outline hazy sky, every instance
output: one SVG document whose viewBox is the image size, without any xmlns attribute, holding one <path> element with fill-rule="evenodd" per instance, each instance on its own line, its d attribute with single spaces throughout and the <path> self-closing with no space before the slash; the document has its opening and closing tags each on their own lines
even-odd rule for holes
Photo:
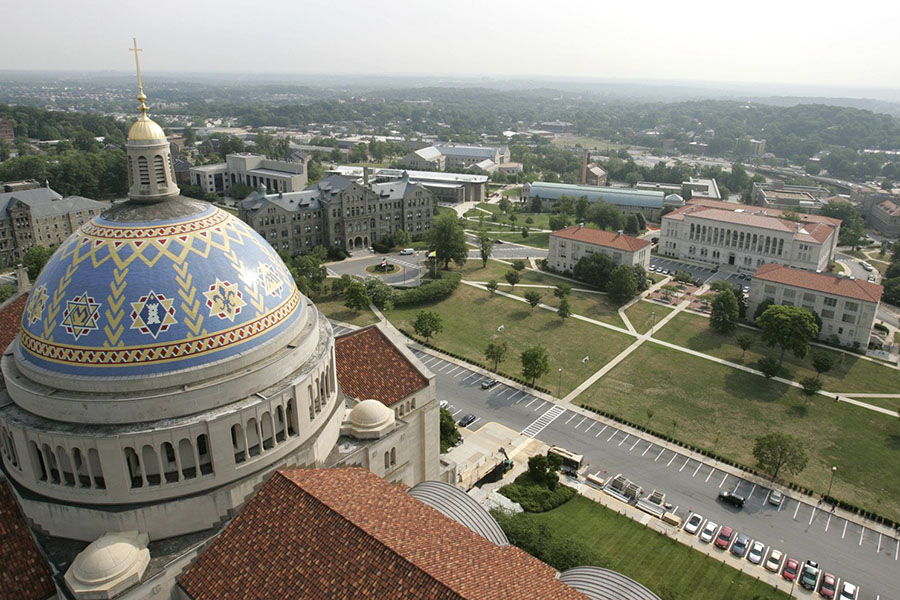
<svg viewBox="0 0 900 600">
<path fill-rule="evenodd" d="M 530 75 L 638 79 L 664 79 L 900 87 L 900 48 L 897 44 L 900 3 L 895 0 L 838 2 L 832 0 L 678 1 L 581 0 L 577 1 L 485 0 L 319 1 L 99 0 L 3 0 L 0 69 L 29 70 L 129 70 L 134 60 L 127 50 L 134 35 L 143 48 L 142 67 L 149 71 L 189 71 L 294 73 L 481 74 L 518 77 Z"/>
</svg>

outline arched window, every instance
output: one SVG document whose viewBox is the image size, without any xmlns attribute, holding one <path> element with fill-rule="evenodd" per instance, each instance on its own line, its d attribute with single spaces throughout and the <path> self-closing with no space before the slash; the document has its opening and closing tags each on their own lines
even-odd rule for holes
<svg viewBox="0 0 900 600">
<path fill-rule="evenodd" d="M 319 381 L 317 378 L 315 381 L 315 389 L 314 391 L 315 395 L 315 399 L 314 403 L 315 407 L 315 412 L 318 414 L 321 410 L 321 396 L 319 392 Z"/>
<path fill-rule="evenodd" d="M 155 176 L 156 182 L 158 186 L 166 186 L 166 181 L 165 166 L 164 161 L 161 155 L 156 155 L 154 158 L 154 166 Z"/>
<path fill-rule="evenodd" d="M 249 455 L 252 457 L 257 456 L 261 453 L 260 442 L 260 434 L 257 422 L 255 418 L 251 418 L 247 423 L 246 430 L 247 442 Z"/>
<path fill-rule="evenodd" d="M 174 448 L 171 442 L 163 442 L 161 446 L 161 454 L 165 479 L 166 483 L 174 483 L 179 481 L 179 468 Z"/>
<path fill-rule="evenodd" d="M 390 456 L 389 452 L 386 451 L 384 454 L 384 467 L 386 471 L 390 468 Z"/>
<path fill-rule="evenodd" d="M 292 436 L 296 434 L 297 427 L 296 422 L 297 416 L 295 408 L 295 402 L 294 397 L 288 400 L 286 414 L 287 423 L 288 431 L 288 435 Z"/>
<path fill-rule="evenodd" d="M 146 157 L 142 156 L 138 156 L 138 161 L 139 181 L 141 185 L 149 186 L 150 180 L 148 163 Z"/>
<path fill-rule="evenodd" d="M 36 443 L 30 440 L 28 445 L 35 474 L 40 481 L 46 481 L 48 477 L 48 471 L 42 454 Z"/>
<path fill-rule="evenodd" d="M 314 396 L 313 395 L 312 386 L 308 384 L 308 389 L 307 389 L 309 401 L 309 417 L 312 422 L 315 416 Z"/>
<path fill-rule="evenodd" d="M 397 460 L 396 457 L 396 448 L 392 446 L 390 453 L 390 465 L 392 466 L 396 465 Z"/>
<path fill-rule="evenodd" d="M 139 459 L 134 449 L 130 447 L 126 447 L 124 450 L 124 454 L 127 468 L 132 488 L 138 488 L 143 486 L 143 479 L 141 473 Z"/>
<path fill-rule="evenodd" d="M 284 409 L 282 406 L 278 406 L 276 409 L 275 436 L 278 443 L 284 442 L 286 434 L 285 427 L 285 420 Z"/>
<path fill-rule="evenodd" d="M 197 472 L 194 454 L 194 449 L 189 439 L 181 439 L 178 445 L 178 452 L 181 465 L 181 471 L 184 479 L 189 479 L 197 477 Z"/>
<path fill-rule="evenodd" d="M 98 451 L 94 448 L 88 448 L 88 464 L 90 473 L 92 473 L 94 480 L 94 485 L 99 489 L 105 489 L 105 480 L 104 478 Z"/>
<path fill-rule="evenodd" d="M 243 463 L 246 459 L 246 452 L 244 434 L 242 426 L 239 424 L 234 424 L 231 429 L 231 434 L 235 459 L 235 463 Z"/>
<path fill-rule="evenodd" d="M 160 473 L 159 463 L 155 448 L 150 445 L 144 445 L 141 454 L 141 462 L 143 466 L 146 479 L 149 485 L 153 486 L 160 485 L 162 481 Z"/>
<path fill-rule="evenodd" d="M 211 474 L 213 470 L 207 434 L 200 434 L 196 439 L 196 445 L 200 467 L 201 474 L 206 475 Z"/>
<path fill-rule="evenodd" d="M 265 450 L 271 449 L 274 445 L 274 435 L 273 431 L 272 418 L 270 412 L 265 412 L 261 417 L 260 422 L 262 434 L 263 446 Z"/>
</svg>

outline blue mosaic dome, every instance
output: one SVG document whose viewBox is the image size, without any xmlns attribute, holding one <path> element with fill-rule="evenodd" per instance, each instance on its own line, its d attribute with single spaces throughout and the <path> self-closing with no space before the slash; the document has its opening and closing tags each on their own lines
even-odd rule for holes
<svg viewBox="0 0 900 600">
<path fill-rule="evenodd" d="M 53 255 L 35 283 L 25 311 L 19 341 L 23 360 L 47 370 L 71 376 L 106 377 L 158 375 L 211 364 L 236 356 L 283 333 L 302 315 L 305 301 L 280 257 L 263 238 L 235 216 L 210 205 L 191 215 L 163 220 L 141 221 L 108 220 L 106 214 L 95 217 L 67 239 Z"/>
</svg>

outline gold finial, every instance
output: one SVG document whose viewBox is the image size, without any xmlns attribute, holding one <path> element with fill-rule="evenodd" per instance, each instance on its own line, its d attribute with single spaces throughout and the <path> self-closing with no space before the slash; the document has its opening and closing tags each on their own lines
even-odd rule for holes
<svg viewBox="0 0 900 600">
<path fill-rule="evenodd" d="M 128 50 L 133 51 L 135 56 L 137 76 L 139 91 L 137 98 L 140 102 L 139 109 L 144 117 L 145 117 L 149 107 L 145 103 L 146 97 L 143 91 L 141 74 L 138 53 L 143 50 L 137 46 L 136 38 L 133 38 L 133 47 Z"/>
</svg>

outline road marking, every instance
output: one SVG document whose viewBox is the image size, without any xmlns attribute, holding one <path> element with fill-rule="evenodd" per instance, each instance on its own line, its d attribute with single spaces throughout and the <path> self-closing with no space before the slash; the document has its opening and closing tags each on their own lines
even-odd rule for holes
<svg viewBox="0 0 900 600">
<path fill-rule="evenodd" d="M 833 514 L 829 514 L 826 524 L 825 528 L 825 532 L 828 532 L 829 526 L 830 526 L 830 522 L 832 518 Z"/>
<path fill-rule="evenodd" d="M 777 511 L 780 512 L 785 504 L 790 500 L 786 499 L 783 498 L 782 502 L 779 505 Z"/>
<path fill-rule="evenodd" d="M 692 477 L 695 477 L 700 468 L 701 468 L 702 465 L 703 464 L 698 462 L 698 465 L 693 474 Z"/>
<path fill-rule="evenodd" d="M 612 440 L 614 436 L 618 433 L 618 430 L 614 430 L 614 431 L 611 436 L 607 439 L 608 442 Z"/>
<path fill-rule="evenodd" d="M 466 426 L 467 428 L 472 426 L 473 425 L 478 421 L 480 420 L 480 417 L 476 417 L 476 419 L 470 423 L 470 424 Z"/>
<path fill-rule="evenodd" d="M 540 405 L 536 406 L 534 410 L 535 412 L 543 408 L 546 404 L 546 403 L 542 401 Z"/>
<path fill-rule="evenodd" d="M 845 522 L 841 538 L 844 539 L 849 521 L 845 520 Z"/>
<path fill-rule="evenodd" d="M 498 399 L 502 398 L 503 395 L 508 393 L 511 391 L 513 391 L 513 388 L 506 388 L 502 390 L 497 396 Z"/>
<path fill-rule="evenodd" d="M 592 421 L 588 428 L 585 431 L 585 433 L 589 431 L 597 422 L 596 421 Z"/>
<path fill-rule="evenodd" d="M 897 545 L 895 551 L 895 561 L 896 561 L 900 560 L 900 539 L 896 539 Z"/>
<path fill-rule="evenodd" d="M 879 553 L 881 548 L 883 535 L 882 533 L 879 533 L 879 538 L 876 552 Z"/>
<path fill-rule="evenodd" d="M 519 404 L 521 402 L 525 399 L 529 397 L 529 395 L 527 394 L 523 394 L 515 403 L 515 404 Z"/>
<path fill-rule="evenodd" d="M 440 369 L 439 372 L 443 372 L 444 370 L 445 369 L 450 366 L 453 366 L 451 362 L 450 364 L 449 362 L 445 364 L 445 366 Z"/>
<path fill-rule="evenodd" d="M 530 406 L 532 404 L 538 399 L 535 397 L 525 406 L 526 408 Z"/>
<path fill-rule="evenodd" d="M 755 485 L 757 484 L 753 484 L 753 486 L 751 490 L 746 499 L 749 500 L 752 496 L 757 486 Z"/>
<path fill-rule="evenodd" d="M 641 441 L 640 438 L 637 438 L 635 442 L 631 447 L 629 450 L 629 452 L 633 450 L 637 444 Z"/>
<path fill-rule="evenodd" d="M 617 447 L 622 445 L 622 443 L 623 443 L 629 438 L 629 434 L 626 434 L 626 435 L 619 443 Z"/>
<path fill-rule="evenodd" d="M 660 452 L 656 458 L 654 462 L 658 461 L 661 456 L 663 453 L 665 449 L 663 448 L 661 448 Z"/>
<path fill-rule="evenodd" d="M 426 366 L 439 358 L 432 356 L 431 357 L 422 361 Z"/>
<path fill-rule="evenodd" d="M 686 458 L 685 462 L 679 470 L 680 473 L 686 466 L 689 462 L 690 459 L 688 458 Z"/>
<path fill-rule="evenodd" d="M 649 450 L 653 445 L 652 443 L 647 446 L 647 447 L 641 455 L 642 456 L 644 456 Z"/>
<path fill-rule="evenodd" d="M 577 413 L 573 413 L 571 417 L 565 422 L 565 426 L 566 425 L 577 416 Z"/>
<path fill-rule="evenodd" d="M 566 409 L 560 407 L 553 404 L 549 409 L 528 426 L 522 430 L 521 434 L 532 438 L 536 437 L 539 433 L 557 418 L 566 412 Z"/>
<path fill-rule="evenodd" d="M 865 529 L 865 527 L 861 527 L 861 530 L 859 544 L 857 545 L 861 546 L 863 541 Z"/>
<path fill-rule="evenodd" d="M 676 514 L 678 509 L 680 506 L 681 505 L 677 505 L 673 510 L 672 513 L 675 514 Z"/>
<path fill-rule="evenodd" d="M 726 472 L 719 486 L 717 487 L 721 488 L 724 484 L 727 479 L 728 475 Z"/>
<path fill-rule="evenodd" d="M 450 415 L 454 417 L 458 414 L 458 413 L 462 411 L 462 409 L 459 409 L 457 410 Z"/>
<path fill-rule="evenodd" d="M 604 425 L 603 429 L 602 429 L 595 435 L 595 439 L 597 437 L 605 431 L 608 427 L 608 425 Z"/>
<path fill-rule="evenodd" d="M 674 460 L 677 455 L 676 453 L 673 453 L 673 455 L 669 462 L 667 463 L 667 467 L 671 465 L 671 464 Z"/>
<path fill-rule="evenodd" d="M 795 510 L 794 514 L 792 518 L 795 521 L 801 504 L 799 501 Z"/>
<path fill-rule="evenodd" d="M 464 383 L 474 376 L 477 376 L 478 374 L 474 372 L 472 372 L 469 376 L 464 379 L 461 383 Z"/>
<path fill-rule="evenodd" d="M 455 376 L 454 374 L 454 378 L 458 377 L 466 373 L 467 372 L 466 369 L 461 369 Z"/>
<path fill-rule="evenodd" d="M 517 390 L 513 395 L 509 397 L 509 400 L 511 400 L 516 397 L 524 393 L 520 390 Z M 518 401 L 517 402 L 518 404 Z"/>
<path fill-rule="evenodd" d="M 452 374 L 458 370 L 462 368 L 463 367 L 457 366 L 456 368 L 451 370 L 446 373 L 447 375 L 451 375 Z"/>
<path fill-rule="evenodd" d="M 715 468 L 712 468 L 712 469 L 708 475 L 707 476 L 705 481 L 708 482 L 711 476 L 715 471 Z"/>
<path fill-rule="evenodd" d="M 816 507 L 813 507 L 813 511 L 812 512 L 809 520 L 808 525 L 812 525 L 811 524 L 815 516 L 817 511 Z"/>
</svg>

